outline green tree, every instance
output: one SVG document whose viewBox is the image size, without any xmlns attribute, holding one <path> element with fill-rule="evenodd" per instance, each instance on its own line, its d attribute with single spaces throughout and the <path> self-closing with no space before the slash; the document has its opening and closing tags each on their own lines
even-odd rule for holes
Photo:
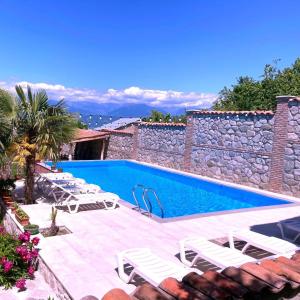
<svg viewBox="0 0 300 300">
<path fill-rule="evenodd" d="M 143 121 L 150 122 L 166 122 L 164 123 L 172 122 L 179 123 L 181 122 L 186 123 L 186 117 L 185 115 L 175 116 L 171 116 L 171 114 L 169 113 L 164 114 L 161 112 L 154 110 L 152 110 L 151 113 L 150 117 L 144 118 L 143 117 Z"/>
<path fill-rule="evenodd" d="M 220 91 L 218 99 L 213 108 L 216 110 L 271 110 L 276 108 L 276 96 L 283 95 L 300 95 L 300 58 L 298 58 L 293 65 L 282 70 L 277 68 L 277 60 L 272 64 L 265 65 L 263 74 L 259 80 L 256 80 L 248 76 L 239 77 L 236 84 L 232 85 L 231 88 L 225 87 Z"/>
<path fill-rule="evenodd" d="M 82 129 L 88 129 L 88 127 L 85 123 L 78 119 L 77 118 L 76 124 L 77 128 Z"/>
<path fill-rule="evenodd" d="M 6 147 L 7 152 L 12 156 L 14 161 L 16 161 L 21 165 L 25 165 L 25 200 L 27 204 L 33 203 L 34 179 L 35 164 L 37 159 L 48 159 L 55 160 L 59 159 L 60 149 L 63 143 L 67 143 L 71 141 L 74 135 L 76 128 L 76 120 L 66 111 L 63 100 L 54 105 L 48 104 L 48 97 L 44 89 L 34 93 L 28 85 L 26 95 L 21 86 L 16 86 L 16 90 L 17 96 L 16 100 L 11 99 L 9 100 L 12 105 L 11 110 L 14 112 L 11 118 L 12 124 L 9 137 L 10 147 Z"/>
<path fill-rule="evenodd" d="M 6 155 L 6 151 L 5 151 L 9 145 L 11 141 L 12 125 L 12 121 L 15 114 L 15 100 L 10 93 L 4 90 L 0 89 L 0 124 L 1 128 L 0 133 L 0 162 L 4 163 L 3 162 L 3 161 Z"/>
</svg>

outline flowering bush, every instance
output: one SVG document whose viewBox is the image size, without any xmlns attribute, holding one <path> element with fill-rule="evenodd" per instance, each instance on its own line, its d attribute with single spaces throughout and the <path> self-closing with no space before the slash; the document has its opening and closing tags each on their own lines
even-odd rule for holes
<svg viewBox="0 0 300 300">
<path fill-rule="evenodd" d="M 39 242 L 39 238 L 35 237 L 31 239 L 29 232 L 22 233 L 18 237 L 14 237 L 5 232 L 4 228 L 0 226 L 0 285 L 7 289 L 15 286 L 21 290 L 25 289 L 26 285 L 26 279 L 32 279 L 34 275 L 35 270 L 35 266 L 37 259 L 38 255 L 38 251 L 36 248 Z"/>
</svg>

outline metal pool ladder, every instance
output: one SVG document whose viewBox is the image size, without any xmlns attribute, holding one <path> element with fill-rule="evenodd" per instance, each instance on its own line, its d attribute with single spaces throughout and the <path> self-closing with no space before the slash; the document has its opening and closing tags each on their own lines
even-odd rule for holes
<svg viewBox="0 0 300 300">
<path fill-rule="evenodd" d="M 162 205 L 160 200 L 155 190 L 152 188 L 145 187 L 145 186 L 141 184 L 136 184 L 132 189 L 133 198 L 134 198 L 136 204 L 136 208 L 135 206 L 134 209 L 139 211 L 142 214 L 149 215 L 147 216 L 152 217 L 152 204 L 150 200 L 149 194 L 153 194 L 160 209 L 161 213 L 161 218 L 165 217 L 164 216 L 164 213 Z M 145 206 L 146 211 L 143 211 L 143 210 L 140 205 L 140 203 L 136 195 L 136 191 L 139 189 L 143 190 L 142 191 L 142 199 Z"/>
</svg>

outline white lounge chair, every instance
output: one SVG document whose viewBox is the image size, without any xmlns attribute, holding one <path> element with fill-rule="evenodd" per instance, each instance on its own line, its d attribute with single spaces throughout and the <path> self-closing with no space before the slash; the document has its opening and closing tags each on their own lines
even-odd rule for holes
<svg viewBox="0 0 300 300">
<path fill-rule="evenodd" d="M 71 173 L 66 173 L 68 172 L 64 173 L 43 173 L 37 174 L 37 178 L 36 181 L 35 181 L 40 191 L 41 190 L 49 190 L 53 182 L 58 181 L 70 182 L 76 180 Z"/>
<path fill-rule="evenodd" d="M 48 172 L 50 173 L 43 173 L 39 174 L 43 177 L 46 177 L 53 180 L 63 179 L 67 179 L 74 178 L 72 174 L 68 172 L 64 172 L 58 173 Z"/>
<path fill-rule="evenodd" d="M 186 265 L 191 267 L 201 258 L 206 260 L 222 269 L 231 266 L 237 267 L 245 263 L 249 262 L 253 262 L 257 261 L 257 260 L 247 255 L 243 254 L 239 251 L 235 249 L 232 249 L 215 244 L 202 237 L 198 237 L 194 238 L 188 238 L 184 239 L 179 242 L 180 246 L 180 257 L 182 262 Z M 191 250 L 197 253 L 195 257 L 192 261 L 188 261 L 186 257 L 186 250 Z"/>
<path fill-rule="evenodd" d="M 241 240 L 246 241 L 246 244 L 241 251 L 243 254 L 247 249 L 251 245 L 269 252 L 275 254 L 283 254 L 288 255 L 293 253 L 300 248 L 291 243 L 275 237 L 271 237 L 252 231 L 248 229 L 244 229 L 240 230 L 238 229 L 236 230 L 231 230 L 228 236 L 230 248 L 233 249 L 235 248 L 234 243 L 234 237 Z"/>
<path fill-rule="evenodd" d="M 59 203 L 58 204 L 67 206 L 69 213 L 73 214 L 78 212 L 78 211 L 80 204 L 98 203 L 102 203 L 107 210 L 111 209 L 115 209 L 120 199 L 119 196 L 113 193 L 107 192 L 100 192 L 102 193 L 97 193 L 91 194 L 93 193 L 85 194 L 77 194 L 69 193 L 68 197 L 64 200 Z M 108 203 L 112 203 L 112 205 L 108 207 Z M 75 205 L 76 206 L 72 209 L 73 208 L 71 207 Z"/>
<path fill-rule="evenodd" d="M 137 274 L 144 278 L 147 281 L 157 287 L 162 281 L 168 277 L 172 277 L 178 280 L 182 280 L 183 277 L 192 271 L 191 269 L 182 266 L 167 260 L 163 259 L 152 253 L 150 249 L 146 248 L 132 248 L 119 253 L 117 256 L 118 266 L 118 272 L 120 277 L 125 283 L 129 283 L 131 281 L 135 274 Z M 129 263 L 133 268 L 129 275 L 125 274 L 124 265 L 125 263 Z M 200 273 L 199 271 L 196 272 Z"/>
</svg>

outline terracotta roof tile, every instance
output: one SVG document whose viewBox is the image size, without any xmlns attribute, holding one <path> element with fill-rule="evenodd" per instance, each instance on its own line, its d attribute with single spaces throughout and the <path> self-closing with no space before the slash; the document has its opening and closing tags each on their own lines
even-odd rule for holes
<svg viewBox="0 0 300 300">
<path fill-rule="evenodd" d="M 225 269 L 220 273 L 222 274 L 241 284 L 243 286 L 250 290 L 253 293 L 261 293 L 264 289 L 268 289 L 271 287 L 265 282 L 260 280 L 256 277 L 243 270 L 239 268 L 233 267 L 229 267 Z"/>
<path fill-rule="evenodd" d="M 300 262 L 300 251 L 298 250 L 297 250 L 294 255 L 293 255 L 291 259 L 295 261 Z"/>
<path fill-rule="evenodd" d="M 173 126 L 184 127 L 187 125 L 184 123 L 173 123 L 169 122 L 171 123 L 161 122 L 163 123 L 157 122 L 142 122 L 137 125 L 142 126 Z"/>
<path fill-rule="evenodd" d="M 277 293 L 284 289 L 287 282 L 287 280 L 273 272 L 269 271 L 262 267 L 254 263 L 245 263 L 247 264 L 243 264 L 240 268 L 245 271 L 261 280 L 265 282 L 272 287 L 271 290 L 273 293 Z"/>
<path fill-rule="evenodd" d="M 225 276 L 215 271 L 206 271 L 202 276 L 206 279 L 211 282 L 218 287 L 230 293 L 235 297 L 237 298 L 241 298 L 250 292 L 248 290 L 240 284 Z"/>
<path fill-rule="evenodd" d="M 133 134 L 134 132 L 134 128 L 132 127 L 128 127 L 130 128 L 116 130 L 108 129 L 102 129 L 101 132 L 113 133 L 124 134 Z"/>
<path fill-rule="evenodd" d="M 227 292 L 226 291 L 219 288 L 202 276 L 201 276 L 194 272 L 191 272 L 182 279 L 182 282 L 205 294 L 211 298 L 221 300 L 232 299 L 232 296 Z"/>
<path fill-rule="evenodd" d="M 291 269 L 286 265 L 283 263 L 277 262 L 270 260 L 265 260 L 261 262 L 260 266 L 271 272 L 275 273 L 278 275 L 283 276 L 289 280 L 292 281 L 291 284 L 292 288 L 298 288 L 300 285 L 300 274 Z"/>
<path fill-rule="evenodd" d="M 285 265 L 297 272 L 300 273 L 300 262 L 295 261 L 282 256 L 279 257 L 274 261 L 284 263 Z"/>
<path fill-rule="evenodd" d="M 254 111 L 219 111 L 201 110 L 197 110 L 193 111 L 189 111 L 186 113 L 190 114 L 203 115 L 274 115 L 274 112 L 270 110 L 268 111 L 262 111 L 258 110 Z"/>
<path fill-rule="evenodd" d="M 108 292 L 103 296 L 102 300 L 116 300 L 114 299 L 123 300 L 131 300 L 131 297 L 121 289 L 116 289 L 118 288 L 114 289 L 113 289 Z"/>
<path fill-rule="evenodd" d="M 171 278 L 167 278 L 159 285 L 160 289 L 161 289 L 173 297 L 179 300 L 193 299 L 196 300 L 210 300 L 211 298 L 198 291 L 183 283 L 176 280 L 177 279 Z"/>
<path fill-rule="evenodd" d="M 300 101 L 300 97 L 294 97 L 289 100 L 290 101 Z"/>
<path fill-rule="evenodd" d="M 173 278 L 167 278 L 157 288 L 147 283 L 137 288 L 133 294 L 132 299 L 146 300 L 165 300 L 176 299 L 180 300 L 239 299 L 284 299 L 297 296 L 299 292 L 300 282 L 300 251 L 290 259 L 282 256 L 275 259 L 266 259 L 261 261 L 260 264 L 250 263 L 244 264 L 239 268 L 233 267 L 229 267 L 225 269 L 220 273 L 213 271 L 208 271 L 200 275 L 194 272 L 188 274 L 180 282 Z M 127 300 L 131 299 L 127 294 L 123 294 L 118 290 L 113 290 L 104 296 L 103 300 Z"/>
<path fill-rule="evenodd" d="M 108 133 L 104 132 L 94 131 L 96 130 L 84 129 L 77 129 L 73 142 L 87 140 L 91 140 L 99 138 L 102 138 L 108 136 Z"/>
<path fill-rule="evenodd" d="M 133 294 L 133 298 L 134 297 L 140 300 L 153 300 L 151 299 L 160 300 L 168 300 L 170 299 L 155 287 L 152 285 L 148 283 L 145 283 L 137 288 Z"/>
</svg>

